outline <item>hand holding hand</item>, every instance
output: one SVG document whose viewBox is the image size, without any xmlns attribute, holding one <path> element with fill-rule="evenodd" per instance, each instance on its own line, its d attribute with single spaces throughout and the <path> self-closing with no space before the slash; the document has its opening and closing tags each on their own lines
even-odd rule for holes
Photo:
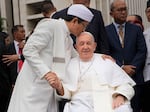
<svg viewBox="0 0 150 112">
<path fill-rule="evenodd" d="M 46 74 L 45 77 L 45 78 L 54 89 L 56 89 L 59 94 L 62 95 L 64 94 L 64 92 L 62 84 L 60 80 L 54 72 L 50 72 Z"/>
</svg>

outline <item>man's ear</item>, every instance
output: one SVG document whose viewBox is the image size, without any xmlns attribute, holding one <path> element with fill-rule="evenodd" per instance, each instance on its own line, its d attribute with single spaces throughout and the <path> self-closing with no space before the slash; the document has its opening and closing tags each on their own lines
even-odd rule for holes
<svg viewBox="0 0 150 112">
<path fill-rule="evenodd" d="M 94 42 L 94 48 L 95 46 L 94 52 L 96 50 L 97 44 L 98 43 Z"/>
<path fill-rule="evenodd" d="M 74 23 L 78 22 L 78 18 L 76 17 L 72 19 L 73 24 Z"/>
<path fill-rule="evenodd" d="M 57 9 L 58 8 L 54 7 L 54 11 L 57 11 Z"/>
<path fill-rule="evenodd" d="M 77 49 L 77 45 L 76 44 L 74 45 L 75 49 Z"/>
<path fill-rule="evenodd" d="M 109 14 L 111 14 L 109 15 L 113 17 L 113 14 L 111 10 Z"/>
</svg>

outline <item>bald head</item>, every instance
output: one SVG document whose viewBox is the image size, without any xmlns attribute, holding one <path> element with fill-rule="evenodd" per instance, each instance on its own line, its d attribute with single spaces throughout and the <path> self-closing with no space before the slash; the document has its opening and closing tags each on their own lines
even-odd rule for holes
<svg viewBox="0 0 150 112">
<path fill-rule="evenodd" d="M 77 39 L 83 38 L 85 38 L 88 37 L 92 39 L 90 40 L 94 42 L 94 36 L 89 32 L 85 32 L 87 31 L 83 32 L 76 38 L 76 42 L 80 41 Z"/>
<path fill-rule="evenodd" d="M 115 0 L 111 3 L 110 8 L 111 12 L 114 8 L 115 9 L 116 6 L 117 8 L 118 4 L 125 4 L 126 6 L 126 4 L 125 0 Z"/>
</svg>

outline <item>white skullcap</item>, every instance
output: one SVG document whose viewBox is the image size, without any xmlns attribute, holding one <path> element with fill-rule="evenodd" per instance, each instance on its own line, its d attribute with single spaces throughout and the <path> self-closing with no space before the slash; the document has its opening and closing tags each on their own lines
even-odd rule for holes
<svg viewBox="0 0 150 112">
<path fill-rule="evenodd" d="M 84 5 L 80 4 L 75 4 L 71 5 L 68 9 L 67 15 L 68 13 L 68 15 L 72 15 L 80 18 L 81 19 L 82 19 L 89 22 L 92 20 L 93 16 L 92 12 L 86 7 Z"/>
</svg>

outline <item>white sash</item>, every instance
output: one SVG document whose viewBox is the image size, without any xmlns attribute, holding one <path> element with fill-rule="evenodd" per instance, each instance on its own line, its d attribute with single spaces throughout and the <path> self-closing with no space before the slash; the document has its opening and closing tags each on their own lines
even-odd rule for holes
<svg viewBox="0 0 150 112">
<path fill-rule="evenodd" d="M 53 43 L 54 41 L 53 46 L 53 60 L 52 71 L 56 73 L 59 77 L 63 77 L 64 73 L 65 74 L 66 61 L 65 57 L 66 53 L 65 49 L 66 51 L 65 47 L 66 43 L 65 44 L 65 39 L 67 36 L 65 27 L 64 29 L 60 27 L 58 27 L 59 31 L 59 33 L 57 29 L 55 29 L 54 34 Z M 65 22 L 63 21 L 62 21 L 58 24 L 61 25 L 65 26 Z"/>
<path fill-rule="evenodd" d="M 114 112 L 112 108 L 112 99 L 111 90 L 108 85 L 102 85 L 102 86 L 100 85 L 98 80 L 97 77 L 93 77 L 91 78 L 92 82 L 92 86 L 93 90 L 92 92 L 93 96 L 94 110 L 94 112 Z"/>
</svg>

